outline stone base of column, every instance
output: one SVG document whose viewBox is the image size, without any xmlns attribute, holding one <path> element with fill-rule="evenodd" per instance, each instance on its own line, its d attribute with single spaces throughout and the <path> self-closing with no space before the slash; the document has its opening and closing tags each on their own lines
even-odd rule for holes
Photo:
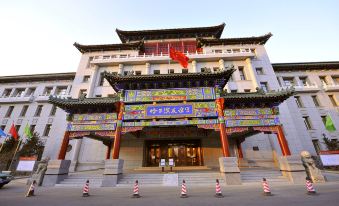
<svg viewBox="0 0 339 206">
<path fill-rule="evenodd" d="M 219 159 L 220 171 L 227 185 L 241 185 L 242 183 L 240 174 L 240 170 L 238 166 L 238 161 L 237 157 L 220 157 Z"/>
<path fill-rule="evenodd" d="M 295 184 L 303 184 L 305 183 L 306 173 L 305 169 L 302 163 L 301 159 L 299 155 L 295 155 L 291 156 L 283 156 L 279 157 L 279 163 L 280 169 L 283 175 L 289 179 L 289 181 Z"/>
<path fill-rule="evenodd" d="M 76 166 L 77 168 L 78 161 L 74 161 L 76 160 L 72 161 L 71 160 L 70 169 L 69 167 L 69 172 L 75 172 L 76 170 Z"/>
<path fill-rule="evenodd" d="M 48 163 L 47 170 L 43 179 L 42 187 L 43 186 L 53 186 L 58 183 L 59 183 L 67 177 L 68 177 L 69 169 L 71 162 L 70 160 L 50 160 Z"/>
<path fill-rule="evenodd" d="M 103 175 L 103 178 L 101 186 L 104 187 L 115 187 L 117 184 L 122 175 L 123 171 L 122 173 L 123 168 L 124 160 L 120 159 L 108 159 L 110 160 L 105 160 L 105 167 Z"/>
</svg>

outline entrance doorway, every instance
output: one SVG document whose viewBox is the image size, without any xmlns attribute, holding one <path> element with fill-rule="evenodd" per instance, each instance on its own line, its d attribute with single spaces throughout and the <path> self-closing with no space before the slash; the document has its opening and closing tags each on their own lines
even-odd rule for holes
<svg viewBox="0 0 339 206">
<path fill-rule="evenodd" d="M 160 160 L 165 158 L 167 163 L 169 159 L 174 159 L 175 166 L 202 166 L 203 164 L 201 148 L 201 140 L 151 140 L 147 141 L 146 139 L 145 145 L 146 153 L 145 151 L 146 156 L 145 161 L 145 166 L 159 166 Z"/>
</svg>

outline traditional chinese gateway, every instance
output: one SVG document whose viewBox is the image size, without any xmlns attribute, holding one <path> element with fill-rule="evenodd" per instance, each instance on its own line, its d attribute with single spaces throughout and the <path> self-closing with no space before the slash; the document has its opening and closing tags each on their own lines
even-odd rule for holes
<svg viewBox="0 0 339 206">
<path fill-rule="evenodd" d="M 57 159 L 51 162 L 51 168 L 47 172 L 45 185 L 52 185 L 65 178 L 69 168 L 73 171 L 104 168 L 102 186 L 114 186 L 118 181 L 122 173 L 138 170 L 145 170 L 158 167 L 162 159 L 173 159 L 176 167 L 219 170 L 227 184 L 241 184 L 239 166 L 246 167 L 250 165 L 280 168 L 291 181 L 296 181 L 294 169 L 300 171 L 299 157 L 294 157 L 304 148 L 308 148 L 312 140 L 300 140 L 295 124 L 289 121 L 291 111 L 285 102 L 293 93 L 292 89 L 281 90 L 265 51 L 264 45 L 272 34 L 255 37 L 220 39 L 225 24 L 209 27 L 135 31 L 116 30 L 123 43 L 104 45 L 82 45 L 75 42 L 74 46 L 83 54 L 72 88 L 72 98 L 65 99 L 51 96 L 49 102 L 68 112 L 66 131 L 63 136 Z M 180 65 L 169 58 L 169 47 L 186 54 L 189 58 L 188 69 L 182 69 Z M 86 77 L 90 78 L 90 85 L 86 88 L 82 83 Z M 287 139 L 284 133 L 288 128 L 289 134 Z M 104 92 L 108 97 L 101 97 Z"/>
</svg>

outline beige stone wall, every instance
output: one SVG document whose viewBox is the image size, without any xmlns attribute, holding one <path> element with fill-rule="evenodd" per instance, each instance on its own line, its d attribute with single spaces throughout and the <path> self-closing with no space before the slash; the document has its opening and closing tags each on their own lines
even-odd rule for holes
<svg viewBox="0 0 339 206">
<path fill-rule="evenodd" d="M 138 139 L 130 135 L 125 135 L 121 138 L 120 159 L 124 159 L 124 169 L 133 169 L 141 167 L 143 162 L 144 139 Z"/>
<path fill-rule="evenodd" d="M 210 167 L 214 168 L 219 167 L 218 158 L 222 156 L 222 152 L 221 147 L 219 133 L 215 132 L 211 132 L 213 133 L 207 137 L 201 139 L 201 143 L 203 152 L 203 155 L 204 165 Z"/>
</svg>

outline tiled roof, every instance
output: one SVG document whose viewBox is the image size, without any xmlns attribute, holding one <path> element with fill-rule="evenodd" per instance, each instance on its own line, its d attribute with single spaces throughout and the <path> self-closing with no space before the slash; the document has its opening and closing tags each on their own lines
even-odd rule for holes
<svg viewBox="0 0 339 206">
<path fill-rule="evenodd" d="M 204 46 L 223 45 L 229 45 L 248 44 L 255 44 L 264 45 L 269 39 L 272 35 L 273 34 L 269 33 L 264 35 L 255 37 L 251 37 L 233 38 L 213 39 L 205 39 L 201 38 L 197 40 L 198 47 Z"/>
<path fill-rule="evenodd" d="M 82 53 L 100 51 L 104 51 L 129 50 L 139 50 L 143 48 L 143 41 L 138 41 L 140 42 L 131 43 L 113 44 L 94 45 L 82 45 L 76 42 L 73 45 Z"/>
<path fill-rule="evenodd" d="M 326 62 L 306 62 L 288 63 L 273 63 L 272 65 L 274 70 L 277 71 L 297 70 L 302 70 L 317 69 L 321 70 L 326 69 L 339 69 L 339 61 L 330 61 Z"/>
</svg>

